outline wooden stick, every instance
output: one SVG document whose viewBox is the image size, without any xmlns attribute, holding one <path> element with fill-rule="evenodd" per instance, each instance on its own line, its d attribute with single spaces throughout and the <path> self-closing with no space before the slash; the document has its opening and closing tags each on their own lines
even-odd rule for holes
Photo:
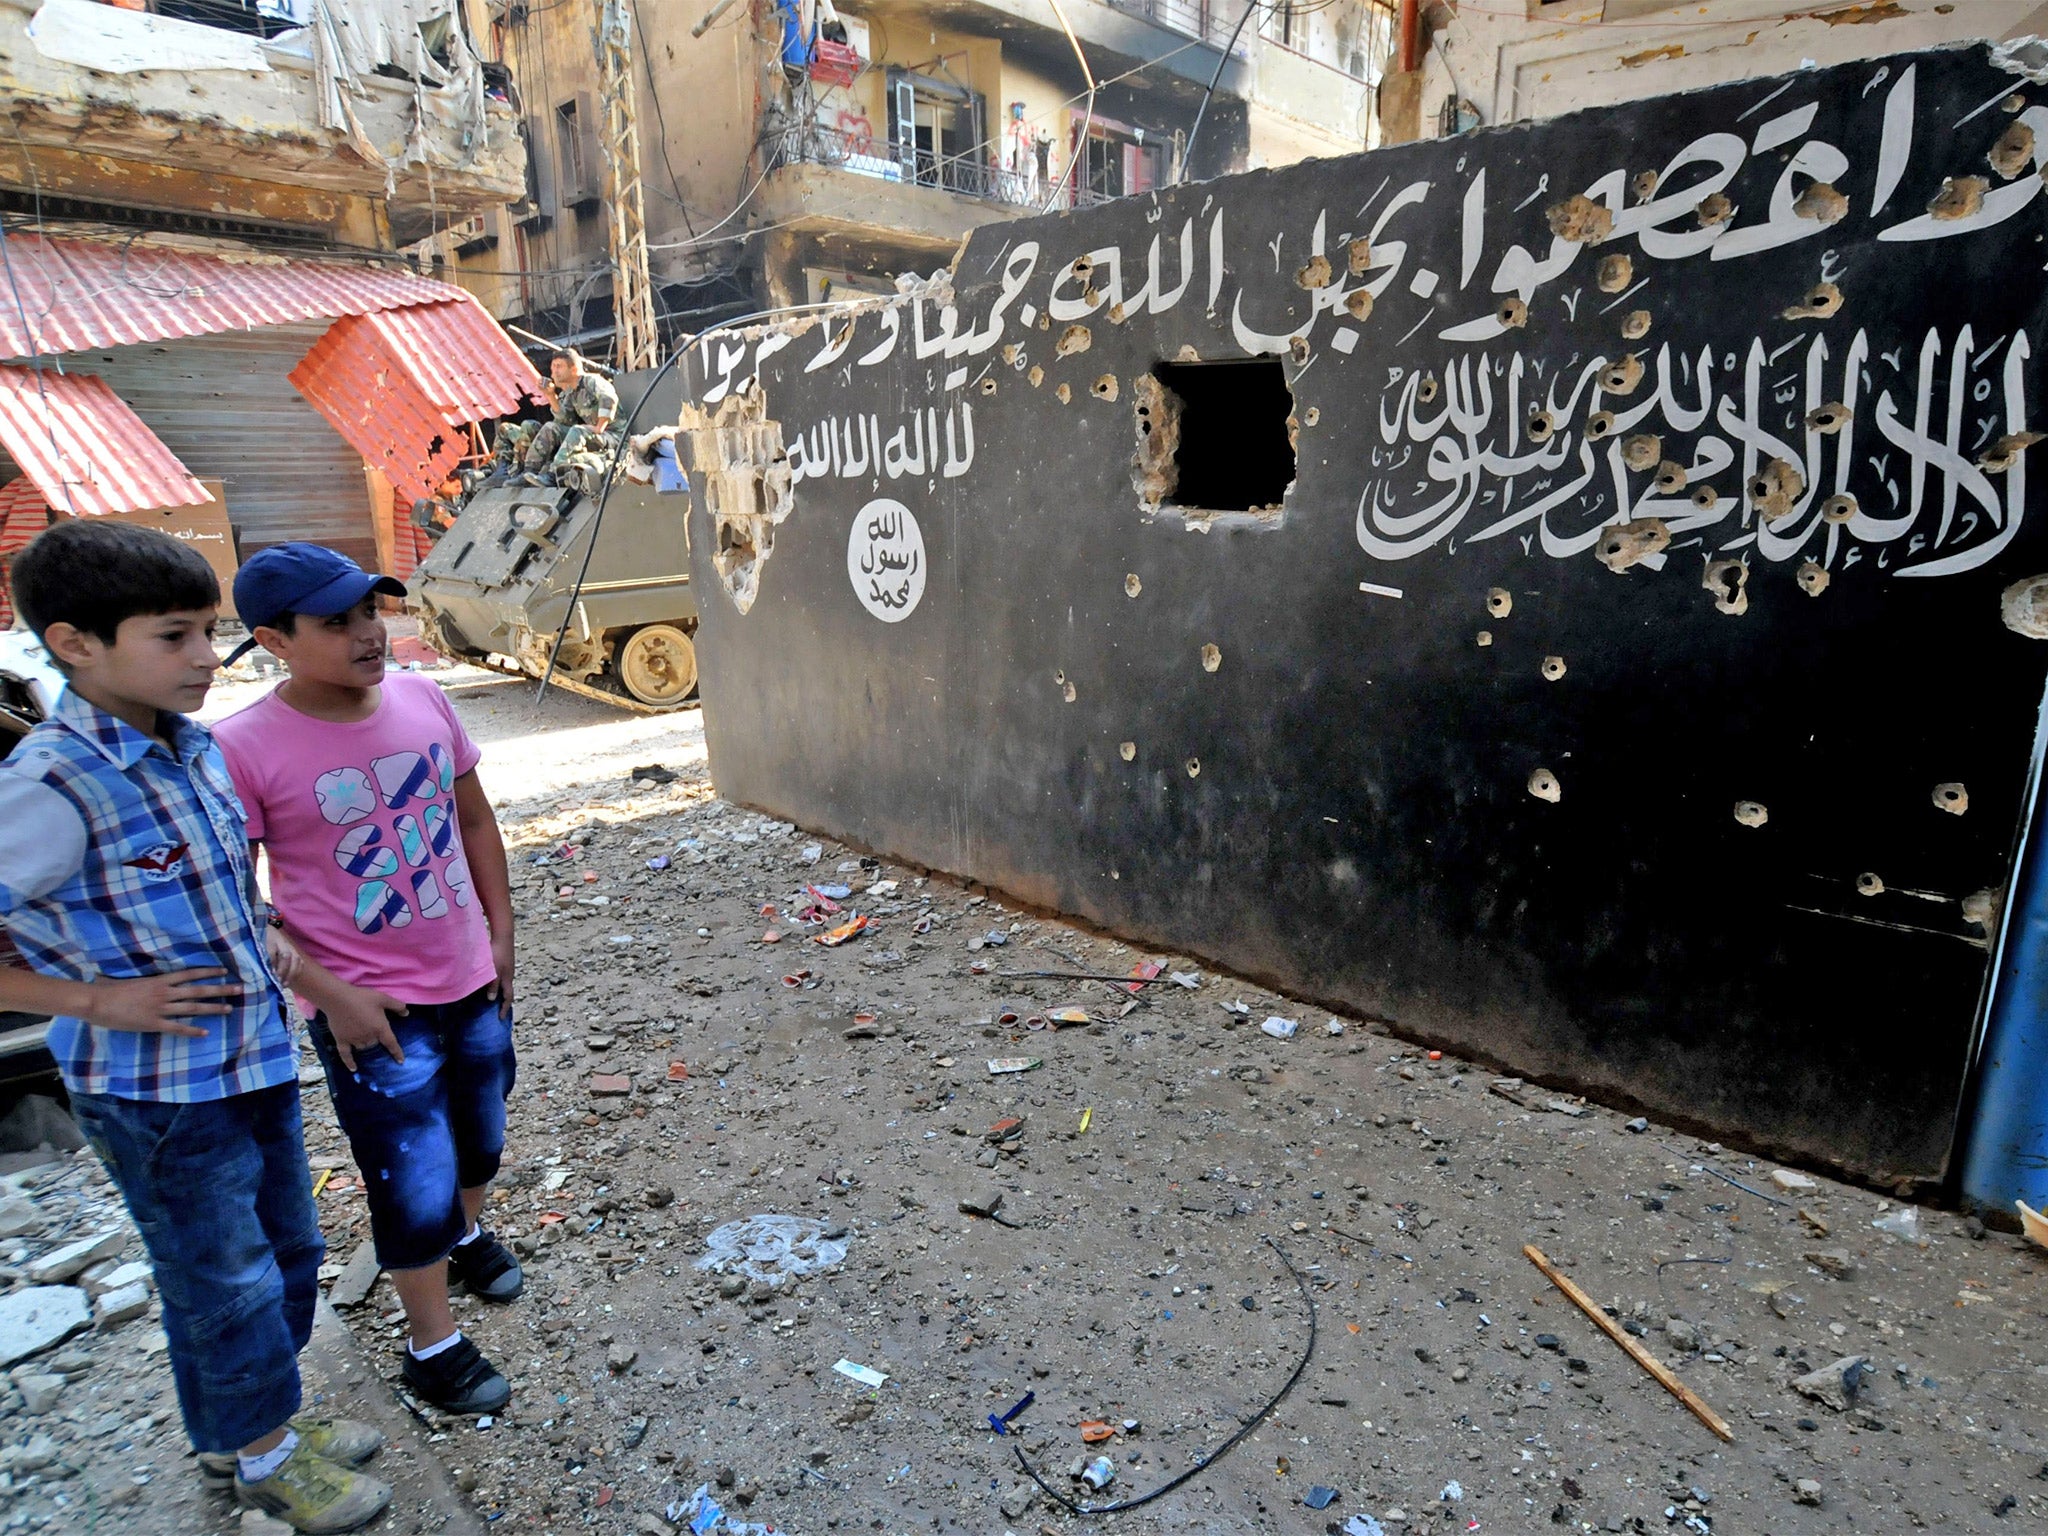
<svg viewBox="0 0 2048 1536">
<path fill-rule="evenodd" d="M 1525 1256 L 1592 1321 L 1723 1441 L 1733 1442 L 1732 1429 L 1711 1407 L 1640 1343 L 1628 1334 L 1587 1296 L 1585 1292 L 1566 1276 L 1533 1244 L 1525 1244 L 1522 1250 Z"/>
</svg>

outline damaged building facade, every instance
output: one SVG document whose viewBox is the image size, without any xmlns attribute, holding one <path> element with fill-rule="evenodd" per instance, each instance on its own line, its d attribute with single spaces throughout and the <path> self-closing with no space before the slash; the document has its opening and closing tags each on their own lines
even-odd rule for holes
<svg viewBox="0 0 2048 1536">
<path fill-rule="evenodd" d="M 404 571 L 418 550 L 407 512 L 470 449 L 470 425 L 527 404 L 538 377 L 492 319 L 460 288 L 413 273 L 397 249 L 469 210 L 497 206 L 525 185 L 525 161 L 511 79 L 477 52 L 470 16 L 452 0 L 284 0 L 266 6 L 163 4 L 139 11 L 81 0 L 0 1 L 0 237 L 7 259 L 0 320 L 0 554 L 20 546 L 54 515 L 116 515 L 154 522 L 204 547 L 224 571 L 251 548 L 307 537 Z"/>
<path fill-rule="evenodd" d="M 2030 582 L 2048 568 L 2038 488 L 2040 261 L 2048 103 L 2031 51 L 1973 45 L 1903 54 L 1202 184 L 974 232 L 947 282 L 860 310 L 706 339 L 683 359 L 707 733 L 715 777 L 727 797 L 1173 951 L 1194 954 L 1522 1073 L 1883 1182 L 1928 1183 L 1947 1171 L 2031 791 L 2047 652 Z"/>
<path fill-rule="evenodd" d="M 967 232 L 984 223 L 1143 194 L 1177 179 L 1355 151 L 1378 141 L 1373 88 L 1394 46 L 1395 10 L 1377 0 L 1252 5 L 1233 0 L 989 0 L 852 0 L 835 8 L 808 0 L 639 0 L 630 10 L 634 105 L 652 277 L 664 331 L 672 337 L 737 314 L 867 292 L 888 293 L 895 276 L 944 268 Z M 591 43 L 595 7 L 491 2 L 491 44 L 520 79 L 532 172 L 525 196 L 509 208 L 451 226 L 432 247 L 495 313 L 603 354 L 609 344 L 610 296 L 602 90 Z M 1095 90 L 1075 56 L 1084 51 Z"/>
</svg>

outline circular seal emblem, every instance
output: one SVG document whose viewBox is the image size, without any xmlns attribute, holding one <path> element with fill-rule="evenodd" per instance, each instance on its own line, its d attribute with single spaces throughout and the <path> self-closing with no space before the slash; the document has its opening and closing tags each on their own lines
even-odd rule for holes
<svg viewBox="0 0 2048 1536">
<path fill-rule="evenodd" d="M 888 624 L 907 618 L 920 602 L 926 583 L 926 552 L 918 522 L 908 508 L 894 499 L 878 498 L 864 506 L 854 520 L 847 547 L 847 574 L 859 601 L 873 616 Z"/>
</svg>

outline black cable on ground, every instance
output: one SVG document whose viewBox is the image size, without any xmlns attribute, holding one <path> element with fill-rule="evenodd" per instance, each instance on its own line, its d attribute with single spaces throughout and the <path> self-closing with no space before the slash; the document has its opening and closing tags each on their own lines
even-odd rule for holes
<svg viewBox="0 0 2048 1536">
<path fill-rule="evenodd" d="M 1020 1468 L 1043 1493 L 1070 1513 L 1078 1515 L 1100 1515 L 1132 1510 L 1164 1496 L 1206 1471 L 1255 1430 L 1291 1392 L 1313 1356 L 1317 1335 L 1316 1307 L 1305 1280 L 1283 1249 L 1268 1235 L 1261 1239 L 1275 1251 L 1295 1282 L 1308 1313 L 1309 1335 L 1307 1349 L 1284 1384 L 1263 1407 L 1211 1454 L 1162 1485 L 1142 1495 L 1107 1505 L 1080 1505 L 1050 1486 L 1030 1463 L 1021 1446 L 1013 1447 Z"/>
</svg>

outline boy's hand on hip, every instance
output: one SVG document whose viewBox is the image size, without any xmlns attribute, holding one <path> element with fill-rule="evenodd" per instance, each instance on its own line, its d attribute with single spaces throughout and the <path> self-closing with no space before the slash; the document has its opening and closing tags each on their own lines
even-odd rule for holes
<svg viewBox="0 0 2048 1536">
<path fill-rule="evenodd" d="M 391 1015 L 404 1016 L 408 1011 L 407 1005 L 399 999 L 373 989 L 348 985 L 333 1000 L 333 1006 L 324 1009 L 323 1016 L 341 1062 L 352 1074 L 356 1069 L 356 1051 L 380 1045 L 398 1062 L 404 1062 L 404 1054 L 391 1028 Z"/>
<path fill-rule="evenodd" d="M 501 1017 L 509 1021 L 513 1015 L 514 996 L 515 948 L 512 937 L 509 933 L 501 937 L 494 935 L 491 940 L 491 949 L 496 976 L 489 995 L 497 1002 Z"/>
<path fill-rule="evenodd" d="M 154 1033 L 203 1038 L 208 1031 L 187 1021 L 194 1017 L 222 1015 L 242 994 L 241 984 L 219 980 L 228 974 L 220 968 L 192 968 L 150 977 L 94 981 L 89 988 L 90 1011 L 84 1017 L 94 1027 L 125 1032 Z"/>
</svg>

